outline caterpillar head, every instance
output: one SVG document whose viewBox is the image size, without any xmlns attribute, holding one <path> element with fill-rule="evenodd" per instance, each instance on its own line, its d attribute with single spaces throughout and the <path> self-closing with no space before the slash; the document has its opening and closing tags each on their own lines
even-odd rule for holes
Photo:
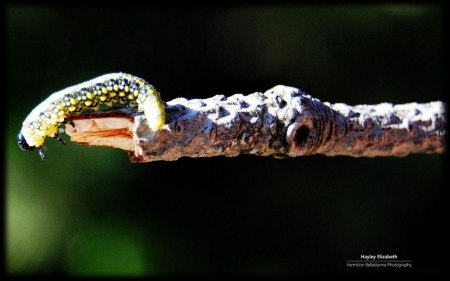
<svg viewBox="0 0 450 281">
<path fill-rule="evenodd" d="M 32 151 L 38 148 L 41 159 L 44 160 L 44 155 L 43 151 L 45 150 L 45 146 L 44 145 L 40 147 L 32 146 L 30 146 L 27 142 L 25 138 L 21 132 L 19 132 L 17 136 L 17 141 L 20 148 L 25 151 Z"/>
<path fill-rule="evenodd" d="M 31 151 L 35 149 L 36 148 L 35 146 L 31 146 L 29 145 L 21 132 L 19 132 L 17 136 L 17 140 L 19 147 L 23 150 L 27 151 L 31 150 Z"/>
</svg>

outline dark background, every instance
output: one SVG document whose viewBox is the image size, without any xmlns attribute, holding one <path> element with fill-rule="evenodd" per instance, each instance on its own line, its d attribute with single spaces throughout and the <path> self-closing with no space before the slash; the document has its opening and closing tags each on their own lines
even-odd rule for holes
<svg viewBox="0 0 450 281">
<path fill-rule="evenodd" d="M 141 276 L 219 274 L 277 276 L 308 274 L 406 273 L 440 275 L 445 267 L 441 239 L 444 223 L 444 155 L 411 155 L 404 158 L 363 158 L 311 156 L 278 160 L 271 157 L 241 156 L 192 159 L 184 158 L 174 162 L 130 163 L 126 153 L 119 150 L 75 145 L 63 134 L 68 146 L 62 146 L 54 139 L 47 139 L 46 160 L 42 162 L 37 152 L 22 152 L 16 144 L 16 135 L 28 113 L 51 93 L 106 73 L 122 71 L 144 78 L 157 88 L 166 102 L 178 97 L 205 98 L 220 94 L 263 92 L 279 84 L 297 87 L 323 101 L 361 104 L 425 102 L 443 100 L 443 8 L 437 5 L 382 4 L 378 5 L 253 5 L 209 7 L 193 6 L 142 6 L 124 3 L 119 6 L 87 6 L 6 5 L 5 44 L 7 78 L 5 115 L 6 119 L 5 136 L 6 270 L 8 274 L 63 274 L 87 276 Z M 358 260 L 364 254 L 396 254 L 400 260 L 412 260 L 413 269 L 347 269 L 346 260 Z"/>
</svg>

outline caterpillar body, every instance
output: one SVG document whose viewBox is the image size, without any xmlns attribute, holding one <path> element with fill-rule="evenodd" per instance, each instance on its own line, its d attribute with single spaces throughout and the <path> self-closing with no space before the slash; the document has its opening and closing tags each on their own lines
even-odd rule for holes
<svg viewBox="0 0 450 281">
<path fill-rule="evenodd" d="M 138 77 L 124 73 L 113 73 L 106 74 L 85 82 L 62 90 L 54 93 L 32 110 L 23 123 L 21 131 L 17 134 L 17 140 L 21 149 L 26 150 L 33 150 L 38 149 L 40 155 L 43 161 L 45 148 L 44 141 L 46 137 L 52 137 L 57 139 L 60 143 L 65 144 L 63 140 L 58 134 L 58 128 L 63 123 L 74 124 L 66 118 L 70 115 L 82 112 L 86 108 L 97 110 L 100 104 L 111 106 L 113 102 L 128 103 L 132 107 L 138 107 L 138 112 L 143 112 L 147 118 L 149 126 L 152 130 L 157 130 L 162 128 L 165 122 L 165 109 L 164 102 L 160 99 L 160 94 L 154 87 L 144 80 Z"/>
</svg>

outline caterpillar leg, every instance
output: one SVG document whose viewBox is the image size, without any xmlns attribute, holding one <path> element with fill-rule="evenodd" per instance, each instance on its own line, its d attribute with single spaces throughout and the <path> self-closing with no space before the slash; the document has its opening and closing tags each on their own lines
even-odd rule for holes
<svg viewBox="0 0 450 281">
<path fill-rule="evenodd" d="M 45 145 L 42 145 L 42 146 L 38 148 L 38 151 L 40 156 L 43 161 L 44 159 L 44 151 L 46 151 L 46 149 L 47 149 Z"/>
<path fill-rule="evenodd" d="M 57 134 L 56 134 L 52 137 L 58 140 L 61 144 L 66 145 L 65 141 Z"/>
<path fill-rule="evenodd" d="M 69 124 L 73 127 L 75 127 L 75 126 L 74 122 L 68 119 L 65 119 L 61 122 L 64 124 Z"/>
</svg>

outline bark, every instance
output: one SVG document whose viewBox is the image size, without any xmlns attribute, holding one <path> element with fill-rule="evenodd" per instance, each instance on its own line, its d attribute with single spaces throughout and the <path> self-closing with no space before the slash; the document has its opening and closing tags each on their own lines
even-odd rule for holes
<svg viewBox="0 0 450 281">
<path fill-rule="evenodd" d="M 393 156 L 403 157 L 411 153 L 443 153 L 445 149 L 446 120 L 445 116 L 446 104 L 440 101 L 421 104 L 415 103 L 396 105 L 385 103 L 374 105 L 364 105 L 350 106 L 342 103 L 334 104 L 323 102 L 306 94 L 295 88 L 284 86 L 277 86 L 263 93 L 254 93 L 246 96 L 238 94 L 228 97 L 220 95 L 205 99 L 192 99 L 178 98 L 166 103 L 166 123 L 162 130 L 153 131 L 148 127 L 146 117 L 132 108 L 112 109 L 104 111 L 85 113 L 70 118 L 75 124 L 75 128 L 67 125 L 66 132 L 74 143 L 120 148 L 129 152 L 131 162 L 147 162 L 161 160 L 172 161 L 182 157 L 202 157 L 225 156 L 232 157 L 241 154 L 252 154 L 260 156 L 273 156 L 278 158 L 320 154 L 331 156 L 341 155 L 357 157 Z"/>
</svg>

